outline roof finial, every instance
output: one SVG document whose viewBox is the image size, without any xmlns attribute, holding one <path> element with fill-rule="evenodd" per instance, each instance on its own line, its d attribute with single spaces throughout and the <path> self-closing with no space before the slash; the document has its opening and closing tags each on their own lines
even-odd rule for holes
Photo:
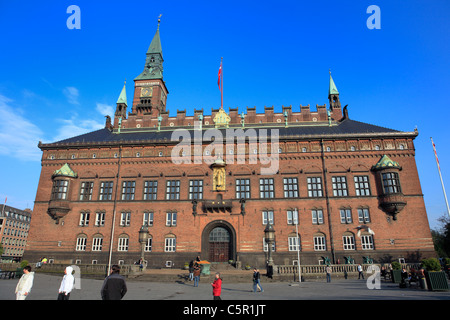
<svg viewBox="0 0 450 320">
<path fill-rule="evenodd" d="M 159 27 L 161 19 L 162 14 L 160 14 L 158 18 L 158 29 L 159 31 Z"/>
</svg>

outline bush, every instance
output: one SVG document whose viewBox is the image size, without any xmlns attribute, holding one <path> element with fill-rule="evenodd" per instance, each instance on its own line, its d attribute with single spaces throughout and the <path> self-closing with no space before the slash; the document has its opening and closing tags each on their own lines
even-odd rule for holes
<svg viewBox="0 0 450 320">
<path fill-rule="evenodd" d="M 30 264 L 29 263 L 27 260 L 22 260 L 20 263 L 20 266 L 22 269 Z"/>
<path fill-rule="evenodd" d="M 430 259 L 426 259 L 422 260 L 421 265 L 421 267 L 428 271 L 441 271 L 441 266 L 438 260 L 439 259 L 433 258 L 428 258 Z"/>
<path fill-rule="evenodd" d="M 399 262 L 395 261 L 394 260 L 391 264 L 391 265 L 394 271 L 395 270 L 401 270 L 401 264 Z"/>
</svg>

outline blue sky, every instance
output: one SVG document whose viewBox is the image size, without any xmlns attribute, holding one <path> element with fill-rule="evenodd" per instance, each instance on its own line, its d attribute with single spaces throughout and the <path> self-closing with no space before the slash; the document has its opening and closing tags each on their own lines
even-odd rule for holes
<svg viewBox="0 0 450 320">
<path fill-rule="evenodd" d="M 417 165 L 431 228 L 436 226 L 436 219 L 446 214 L 446 208 L 430 140 L 432 136 L 436 145 L 444 181 L 450 193 L 450 145 L 448 132 L 449 120 L 450 22 L 447 16 L 450 6 L 448 0 L 416 1 L 223 1 L 55 1 L 0 1 L 0 204 L 7 195 L 7 204 L 19 208 L 33 207 L 41 168 L 38 141 L 52 142 L 104 127 L 104 114 L 111 114 L 126 78 L 129 105 L 133 91 L 133 79 L 143 71 L 146 51 L 156 30 L 158 15 L 162 13 L 160 32 L 164 57 L 164 79 L 169 90 L 167 106 L 172 115 L 184 108 L 190 116 L 195 108 L 204 108 L 206 113 L 220 106 L 220 93 L 217 86 L 217 72 L 222 56 L 224 67 L 224 106 L 245 111 L 247 106 L 263 112 L 265 106 L 274 106 L 279 113 L 282 105 L 291 105 L 296 112 L 301 105 L 327 104 L 328 72 L 330 67 L 343 105 L 348 104 L 349 114 L 352 119 L 404 131 L 420 130 L 415 143 Z M 78 5 L 81 11 L 81 29 L 67 29 L 66 22 L 70 15 L 66 11 L 70 5 Z M 368 29 L 366 23 L 371 14 L 365 12 L 370 5 L 377 5 L 381 11 L 381 29 Z"/>
</svg>

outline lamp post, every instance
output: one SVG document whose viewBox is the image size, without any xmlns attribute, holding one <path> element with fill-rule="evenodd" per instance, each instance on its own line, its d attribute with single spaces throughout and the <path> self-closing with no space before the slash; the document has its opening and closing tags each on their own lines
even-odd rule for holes
<svg viewBox="0 0 450 320">
<path fill-rule="evenodd" d="M 298 258 L 297 262 L 298 266 L 299 282 L 301 282 L 301 276 L 300 257 L 300 240 L 298 232 L 298 227 L 299 217 L 297 209 L 295 209 L 294 212 L 294 221 L 296 226 L 297 244 L 297 258 Z"/>
<path fill-rule="evenodd" d="M 267 270 L 267 274 L 271 279 L 273 272 L 273 268 L 272 247 L 273 242 L 274 244 L 275 238 L 275 231 L 273 227 L 268 220 L 266 227 L 264 231 L 265 235 L 265 240 L 268 246 L 268 255 Z"/>
<path fill-rule="evenodd" d="M 145 246 L 147 242 L 148 238 L 148 227 L 146 224 L 142 226 L 139 231 L 139 242 L 141 245 L 141 252 L 142 268 L 147 265 L 144 262 L 144 256 Z"/>
</svg>

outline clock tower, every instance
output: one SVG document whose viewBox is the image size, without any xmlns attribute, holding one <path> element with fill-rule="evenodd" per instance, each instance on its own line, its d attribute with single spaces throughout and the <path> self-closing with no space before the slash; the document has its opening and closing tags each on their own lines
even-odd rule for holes
<svg viewBox="0 0 450 320">
<path fill-rule="evenodd" d="M 159 31 L 160 15 L 158 22 L 157 30 L 150 45 L 146 54 L 145 68 L 140 75 L 134 79 L 135 85 L 135 89 L 133 101 L 132 114 L 138 116 L 142 116 L 145 114 L 155 116 L 165 112 L 166 108 L 166 100 L 168 91 L 163 80 L 163 57 Z"/>
</svg>

